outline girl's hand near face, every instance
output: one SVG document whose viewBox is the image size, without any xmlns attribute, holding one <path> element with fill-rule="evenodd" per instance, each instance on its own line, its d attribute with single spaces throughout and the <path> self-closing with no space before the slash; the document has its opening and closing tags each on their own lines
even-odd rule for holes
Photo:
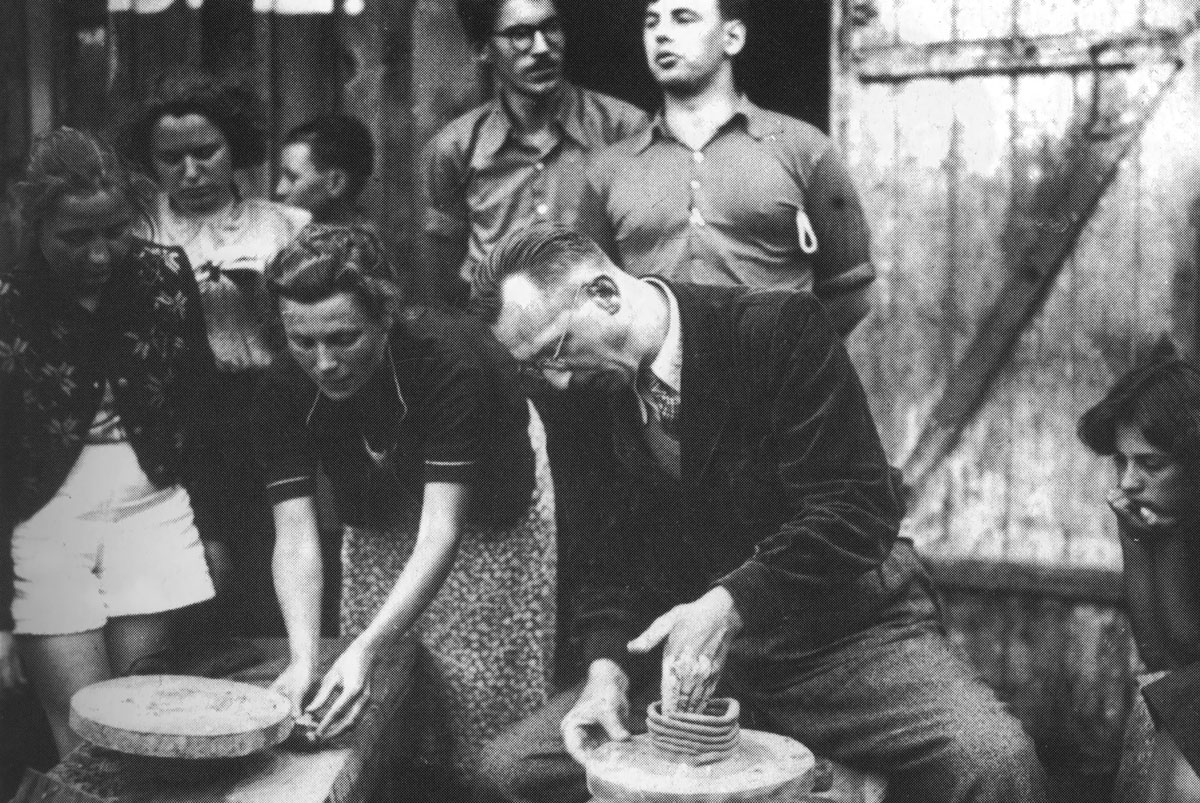
<svg viewBox="0 0 1200 803">
<path fill-rule="evenodd" d="M 1113 489 L 1108 492 L 1107 501 L 1109 506 L 1113 511 L 1123 532 L 1136 544 L 1147 544 L 1170 536 L 1181 531 L 1183 522 L 1180 515 L 1157 512 L 1132 500 L 1119 489 Z"/>
</svg>

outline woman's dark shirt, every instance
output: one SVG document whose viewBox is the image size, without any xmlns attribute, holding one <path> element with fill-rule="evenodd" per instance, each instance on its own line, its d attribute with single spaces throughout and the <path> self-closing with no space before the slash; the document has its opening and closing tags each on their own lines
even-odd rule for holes
<svg viewBox="0 0 1200 803">
<path fill-rule="evenodd" d="M 182 250 L 136 240 L 126 259 L 116 265 L 93 314 L 60 292 L 45 265 L 25 266 L 0 275 L 0 630 L 9 630 L 12 587 L 11 540 L 15 526 L 45 506 L 60 489 L 84 447 L 88 431 L 103 400 L 106 383 L 112 390 L 116 410 L 143 472 L 160 489 L 182 482 L 189 489 L 199 528 L 206 527 L 213 502 L 207 498 L 202 479 L 211 472 L 211 420 L 206 409 L 215 369 L 206 334 L 195 278 Z"/>
<path fill-rule="evenodd" d="M 493 526 L 511 525 L 527 511 L 534 486 L 534 459 L 528 435 L 529 414 L 526 401 L 516 383 L 516 365 L 480 322 L 471 317 L 424 309 L 410 313 L 392 329 L 388 352 L 371 378 L 353 397 L 338 402 L 327 398 L 291 356 L 277 360 L 258 387 L 252 415 L 256 434 L 256 448 L 272 504 L 312 495 L 318 464 L 328 474 L 343 524 L 386 529 L 398 506 L 419 509 L 425 482 L 453 482 L 472 486 L 471 520 Z"/>
</svg>

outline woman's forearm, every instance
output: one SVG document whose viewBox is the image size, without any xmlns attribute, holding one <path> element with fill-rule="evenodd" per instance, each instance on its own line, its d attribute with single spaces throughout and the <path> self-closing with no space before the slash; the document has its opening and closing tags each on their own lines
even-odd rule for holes
<svg viewBox="0 0 1200 803">
<path fill-rule="evenodd" d="M 451 483 L 430 483 L 426 485 L 419 527 L 413 552 L 377 614 L 357 640 L 372 654 L 377 654 L 398 636 L 409 629 L 437 594 L 452 569 L 466 506 L 467 492 L 465 486 Z"/>
<path fill-rule="evenodd" d="M 284 501 L 274 506 L 276 541 L 273 556 L 273 579 L 288 636 L 292 663 L 303 662 L 315 667 L 318 660 L 323 580 L 323 567 L 316 514 L 311 497 Z"/>
</svg>

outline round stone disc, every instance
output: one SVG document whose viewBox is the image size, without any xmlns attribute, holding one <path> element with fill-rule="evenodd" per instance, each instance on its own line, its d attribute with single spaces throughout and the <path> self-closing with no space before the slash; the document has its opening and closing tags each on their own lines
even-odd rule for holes
<svg viewBox="0 0 1200 803">
<path fill-rule="evenodd" d="M 761 731 L 741 729 L 741 743 L 733 756 L 715 764 L 694 767 L 667 758 L 654 747 L 648 735 L 640 734 L 625 742 L 608 742 L 593 751 L 586 765 L 588 789 L 598 801 L 654 801 L 658 803 L 724 803 L 728 801 L 751 801 L 788 787 L 788 795 L 797 795 L 811 791 L 814 756 L 808 749 L 794 739 Z"/>
<path fill-rule="evenodd" d="M 241 757 L 274 745 L 288 737 L 293 725 L 289 702 L 280 694 L 257 686 L 231 681 L 179 675 L 148 675 L 119 678 L 94 684 L 76 693 L 71 700 L 70 725 L 79 735 L 98 746 L 125 753 L 144 756 L 205 759 Z"/>
</svg>

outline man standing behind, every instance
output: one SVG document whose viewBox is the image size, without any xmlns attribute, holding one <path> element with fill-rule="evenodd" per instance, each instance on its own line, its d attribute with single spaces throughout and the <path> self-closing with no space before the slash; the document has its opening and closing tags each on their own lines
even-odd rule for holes
<svg viewBox="0 0 1200 803">
<path fill-rule="evenodd" d="M 458 0 L 459 17 L 480 62 L 488 66 L 495 77 L 495 97 L 448 124 L 431 141 L 424 154 L 425 291 L 429 298 L 464 306 L 472 268 L 506 233 L 539 220 L 576 225 L 586 168 L 595 152 L 645 126 L 645 114 L 627 103 L 575 86 L 563 78 L 565 35 L 553 0 Z"/>
<path fill-rule="evenodd" d="M 649 68 L 663 92 L 663 107 L 648 129 L 602 153 L 589 171 L 590 190 L 584 216 L 586 231 L 627 270 L 639 276 L 651 273 L 693 283 L 810 290 L 826 305 L 836 330 L 845 337 L 870 310 L 868 290 L 875 274 L 869 256 L 869 233 L 858 196 L 830 139 L 808 123 L 756 107 L 735 86 L 733 60 L 746 44 L 746 0 L 650 0 L 645 4 L 644 44 Z"/>
<path fill-rule="evenodd" d="M 503 242 L 475 274 L 474 302 L 513 356 L 561 386 L 577 382 L 612 385 L 614 438 L 627 490 L 605 528 L 581 545 L 586 567 L 577 587 L 576 625 L 588 660 L 587 682 L 556 697 L 485 750 L 481 773 L 486 786 L 508 800 L 583 800 L 583 767 L 590 738 L 627 740 L 647 702 L 658 696 L 687 710 L 702 710 L 709 695 L 727 693 L 742 701 L 743 723 L 795 737 L 823 755 L 889 775 L 889 800 L 937 803 L 1030 803 L 1044 799 L 1042 772 L 1026 734 L 969 666 L 951 651 L 939 622 L 931 583 L 908 540 L 898 538 L 899 506 L 892 477 L 859 380 L 822 306 L 808 293 L 694 285 L 632 276 L 612 265 L 596 245 L 574 231 L 534 225 Z"/>
<path fill-rule="evenodd" d="M 280 177 L 275 194 L 278 201 L 305 209 L 313 214 L 313 222 L 328 224 L 367 223 L 365 216 L 357 204 L 358 197 L 374 169 L 374 141 L 366 126 L 356 118 L 342 114 L 330 114 L 315 118 L 293 129 L 286 135 L 280 157 Z"/>
</svg>

